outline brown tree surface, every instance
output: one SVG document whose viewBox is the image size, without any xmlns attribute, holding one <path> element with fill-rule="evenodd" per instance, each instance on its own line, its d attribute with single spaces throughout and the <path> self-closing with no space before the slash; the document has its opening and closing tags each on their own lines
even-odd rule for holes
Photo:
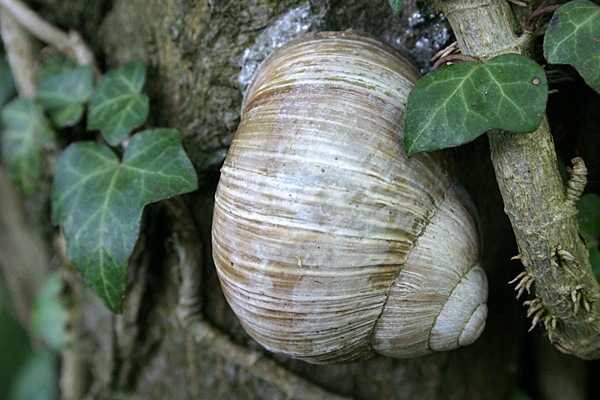
<svg viewBox="0 0 600 400">
<path fill-rule="evenodd" d="M 21 212 L 27 217 L 8 226 L 0 217 L 0 251 L 10 253 L 11 228 L 16 226 L 33 231 L 49 250 L 42 250 L 43 257 L 61 264 L 65 278 L 65 296 L 68 306 L 67 343 L 63 352 L 61 389 L 64 399 L 505 399 L 524 372 L 521 364 L 528 326 L 522 307 L 507 283 L 522 270 L 520 264 L 509 259 L 518 252 L 494 176 L 486 137 L 454 151 L 461 180 L 474 199 L 480 212 L 484 248 L 482 261 L 490 282 L 489 315 L 486 330 L 476 344 L 453 351 L 407 360 L 379 357 L 363 362 L 343 365 L 315 366 L 269 354 L 245 334 L 222 295 L 211 258 L 210 231 L 213 197 L 219 170 L 238 123 L 243 87 L 239 80 L 245 50 L 253 46 L 260 35 L 291 10 L 304 9 L 310 30 L 362 29 L 390 41 L 407 27 L 407 16 L 417 8 L 412 1 L 403 15 L 392 12 L 387 1 L 340 1 L 110 0 L 36 0 L 27 3 L 46 19 L 64 30 L 75 29 L 81 34 L 106 69 L 130 61 L 144 61 L 149 69 L 146 88 L 151 100 L 150 125 L 175 128 L 184 134 L 184 145 L 200 177 L 200 189 L 191 194 L 146 208 L 140 239 L 130 261 L 127 290 L 123 315 L 113 315 L 83 283 L 77 271 L 62 257 L 64 245 L 57 230 L 50 225 L 48 207 L 49 183 L 36 198 L 0 214 Z M 0 194 L 9 191 L 9 186 L 1 184 Z"/>
</svg>

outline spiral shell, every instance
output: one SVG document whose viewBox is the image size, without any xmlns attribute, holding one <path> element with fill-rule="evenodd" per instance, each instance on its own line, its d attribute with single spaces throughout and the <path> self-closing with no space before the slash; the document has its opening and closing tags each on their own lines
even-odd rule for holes
<svg viewBox="0 0 600 400">
<path fill-rule="evenodd" d="M 348 31 L 304 34 L 274 52 L 263 62 L 245 94 L 240 125 L 225 161 L 216 194 L 212 230 L 213 256 L 225 296 L 247 332 L 268 350 L 314 363 L 345 362 L 369 358 L 375 353 L 396 357 L 412 357 L 474 343 L 484 329 L 486 316 L 487 281 L 479 262 L 479 246 L 476 211 L 452 174 L 450 162 L 439 152 L 406 158 L 402 142 L 402 124 L 407 95 L 419 77 L 417 69 L 395 50 L 368 35 Z"/>
</svg>

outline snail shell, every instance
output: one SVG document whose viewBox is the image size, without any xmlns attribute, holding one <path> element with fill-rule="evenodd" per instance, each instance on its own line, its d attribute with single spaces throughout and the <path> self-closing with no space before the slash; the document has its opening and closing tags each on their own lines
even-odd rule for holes
<svg viewBox="0 0 600 400">
<path fill-rule="evenodd" d="M 474 343 L 484 329 L 486 316 L 487 279 L 479 263 L 479 245 L 476 213 L 466 193 L 457 185 L 448 160 L 439 152 L 406 158 L 402 142 L 402 124 L 407 95 L 419 76 L 417 69 L 395 50 L 367 35 L 346 31 L 302 35 L 271 54 L 257 70 L 243 100 L 241 121 L 223 167 L 216 195 L 212 230 L 213 256 L 225 296 L 247 332 L 268 350 L 314 363 L 344 362 L 365 359 L 377 353 L 393 357 L 412 357 Z"/>
</svg>

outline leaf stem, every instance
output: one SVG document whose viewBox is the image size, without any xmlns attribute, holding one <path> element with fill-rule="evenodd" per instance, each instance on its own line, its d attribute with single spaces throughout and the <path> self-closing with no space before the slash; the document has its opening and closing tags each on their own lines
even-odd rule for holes
<svg viewBox="0 0 600 400">
<path fill-rule="evenodd" d="M 474 61 L 478 62 L 480 61 L 476 58 L 471 56 L 460 54 L 451 54 L 437 60 L 433 65 L 431 69 L 432 71 L 449 62 L 460 61 Z"/>
<path fill-rule="evenodd" d="M 506 212 L 510 219 L 520 252 L 520 257 L 529 280 L 533 279 L 536 298 L 536 311 L 534 317 L 534 326 L 539 322 L 546 327 L 550 341 L 562 351 L 586 359 L 600 358 L 600 286 L 592 273 L 588 252 L 578 230 L 575 203 L 583 187 L 585 175 L 583 161 L 576 160 L 572 178 L 567 192 L 560 176 L 554 145 L 547 119 L 545 117 L 537 130 L 531 133 L 514 133 L 503 131 L 493 131 L 488 134 L 491 156 Z M 512 52 L 526 54 L 531 51 L 528 40 L 515 34 L 518 23 L 508 3 L 502 0 L 447 0 L 437 2 L 437 6 L 448 18 L 463 54 L 468 54 L 486 60 L 500 54 Z"/>
<path fill-rule="evenodd" d="M 72 30 L 67 34 L 46 21 L 28 7 L 21 0 L 0 0 L 0 6 L 7 12 L 25 29 L 38 39 L 55 47 L 60 51 L 73 59 L 80 65 L 92 65 L 96 76 L 100 77 L 100 70 L 95 60 L 94 54 L 88 47 L 79 33 Z"/>
<path fill-rule="evenodd" d="M 552 13 L 562 6 L 562 4 L 558 5 L 554 5 L 541 8 L 531 13 L 528 17 L 526 21 L 522 26 L 526 29 L 530 29 L 532 26 L 534 20 L 540 16 L 547 14 Z"/>
<path fill-rule="evenodd" d="M 27 96 L 31 97 L 35 95 L 37 86 L 35 76 L 39 63 L 39 49 L 37 43 L 29 33 L 8 13 L 4 10 L 0 8 L 0 28 L 2 39 L 7 56 L 7 60 L 13 75 L 18 94 L 22 96 Z"/>
</svg>

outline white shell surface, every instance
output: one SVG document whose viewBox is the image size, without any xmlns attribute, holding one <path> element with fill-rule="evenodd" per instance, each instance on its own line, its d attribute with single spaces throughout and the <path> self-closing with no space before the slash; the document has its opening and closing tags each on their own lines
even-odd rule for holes
<svg viewBox="0 0 600 400">
<path fill-rule="evenodd" d="M 287 44 L 268 57 L 258 70 L 245 96 L 240 125 L 222 170 L 216 196 L 213 220 L 213 256 L 226 298 L 248 333 L 269 350 L 316 363 L 348 361 L 370 357 L 375 325 L 382 312 L 390 290 L 419 240 L 455 182 L 448 170 L 447 162 L 438 154 L 419 155 L 407 160 L 402 147 L 401 130 L 405 103 L 409 90 L 419 77 L 416 68 L 392 49 L 369 36 L 349 32 L 306 35 Z"/>
<path fill-rule="evenodd" d="M 432 350 L 440 351 L 452 349 L 462 346 L 472 344 L 480 335 L 484 329 L 487 312 L 486 302 L 487 298 L 487 278 L 480 266 L 476 265 L 459 281 L 448 300 L 444 305 L 434 324 L 429 341 L 429 345 Z"/>
<path fill-rule="evenodd" d="M 443 201 L 418 240 L 406 263 L 391 287 L 388 300 L 375 328 L 373 340 L 373 346 L 378 353 L 394 357 L 411 357 L 423 355 L 433 351 L 450 350 L 473 342 L 482 332 L 487 314 L 487 282 L 485 274 L 479 264 L 479 245 L 476 217 L 465 192 L 461 187 L 455 186 L 446 193 Z M 463 340 L 459 339 L 464 332 Z"/>
</svg>

